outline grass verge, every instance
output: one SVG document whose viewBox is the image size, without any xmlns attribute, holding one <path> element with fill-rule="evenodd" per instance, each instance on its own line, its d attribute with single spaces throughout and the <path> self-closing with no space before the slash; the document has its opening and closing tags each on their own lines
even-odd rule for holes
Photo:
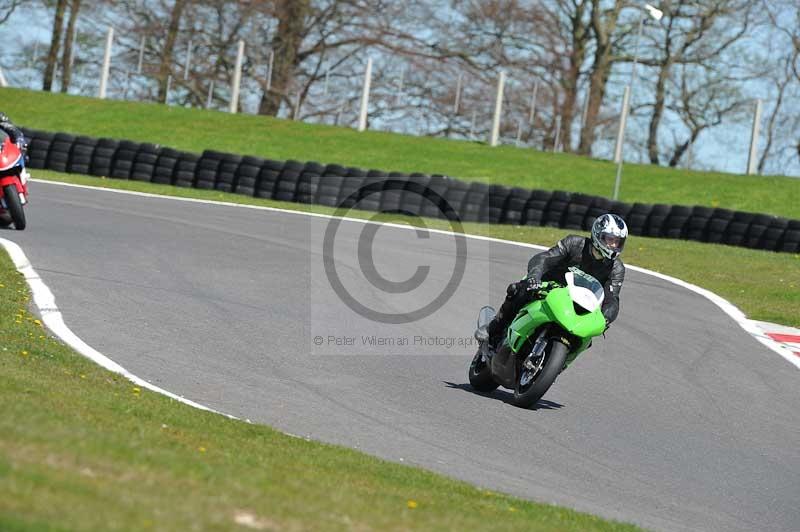
<svg viewBox="0 0 800 532">
<path fill-rule="evenodd" d="M 351 450 L 290 437 L 264 426 L 252 425 L 195 409 L 140 388 L 92 363 L 49 336 L 28 309 L 30 299 L 26 284 L 4 251 L 0 253 L 0 405 L 0 531 L 85 530 L 110 531 L 121 530 L 448 530 L 633 531 L 637 528 L 552 506 L 532 503 L 490 492 L 412 467 L 386 462 Z"/>
<path fill-rule="evenodd" d="M 280 159 L 310 160 L 386 170 L 445 174 L 461 178 L 531 188 L 568 190 L 609 197 L 613 187 L 616 166 L 611 162 L 567 154 L 555 154 L 510 146 L 492 148 L 482 143 L 403 135 L 372 131 L 360 133 L 348 128 L 281 120 L 269 117 L 225 113 L 136 102 L 114 101 L 8 88 L 0 90 L 5 112 L 22 125 L 34 128 L 157 143 L 193 152 L 209 149 Z M 747 176 L 709 172 L 692 172 L 649 165 L 625 164 L 620 200 L 631 202 L 663 203 L 720 207 L 800 218 L 800 178 Z M 742 139 L 741 149 L 746 149 L 746 139 Z"/>
<path fill-rule="evenodd" d="M 712 291 L 735 303 L 749 318 L 800 327 L 800 254 L 779 253 L 689 241 L 634 237 L 630 237 L 624 254 L 625 262 L 679 278 Z M 322 206 L 275 201 L 213 191 L 184 188 L 133 181 L 109 179 L 36 170 L 36 177 L 55 181 L 175 196 L 281 208 L 316 213 L 333 214 L 335 209 Z M 510 240 L 549 245 L 566 235 L 577 231 L 552 228 L 464 223 L 464 230 L 468 233 Z M 449 224 L 441 220 L 427 220 L 428 227 L 450 229 Z M 347 214 L 353 217 L 373 218 L 376 213 L 352 211 Z"/>
</svg>

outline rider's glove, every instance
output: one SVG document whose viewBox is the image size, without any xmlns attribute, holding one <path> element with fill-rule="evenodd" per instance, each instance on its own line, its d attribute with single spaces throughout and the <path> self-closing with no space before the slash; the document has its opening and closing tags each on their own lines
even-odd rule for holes
<svg viewBox="0 0 800 532">
<path fill-rule="evenodd" d="M 530 292 L 535 292 L 539 291 L 542 287 L 542 283 L 541 281 L 534 278 L 528 278 L 527 281 L 527 290 Z"/>
</svg>

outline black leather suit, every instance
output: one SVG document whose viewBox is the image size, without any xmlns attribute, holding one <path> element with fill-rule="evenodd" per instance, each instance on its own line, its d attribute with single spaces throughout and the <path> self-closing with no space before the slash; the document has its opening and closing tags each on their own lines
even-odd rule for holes
<svg viewBox="0 0 800 532">
<path fill-rule="evenodd" d="M 605 293 L 602 312 L 608 323 L 614 322 L 619 312 L 619 294 L 624 280 L 625 268 L 619 257 L 613 260 L 603 258 L 599 260 L 592 255 L 593 244 L 591 238 L 574 235 L 569 235 L 558 242 L 556 246 L 533 256 L 529 261 L 527 278 L 539 281 L 557 281 L 565 284 L 565 275 L 569 267 L 576 266 L 599 281 L 604 285 Z M 522 307 L 531 301 L 531 297 L 527 290 L 528 280 L 509 284 L 505 301 L 501 306 L 496 317 L 488 326 L 488 332 L 494 343 L 500 337 Z"/>
<path fill-rule="evenodd" d="M 4 131 L 10 138 L 12 142 L 19 145 L 25 152 L 27 147 L 23 133 L 17 126 L 12 123 L 5 113 L 0 112 L 0 130 Z"/>
</svg>

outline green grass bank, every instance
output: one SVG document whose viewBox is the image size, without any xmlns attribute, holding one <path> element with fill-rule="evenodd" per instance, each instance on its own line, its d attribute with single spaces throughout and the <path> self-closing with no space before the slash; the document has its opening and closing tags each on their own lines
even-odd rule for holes
<svg viewBox="0 0 800 532">
<path fill-rule="evenodd" d="M 0 91 L 4 111 L 20 124 L 33 128 L 156 143 L 194 152 L 210 149 L 253 155 L 280 160 L 310 160 L 391 171 L 437 173 L 461 178 L 530 188 L 559 189 L 609 197 L 612 192 L 616 166 L 611 162 L 566 154 L 556 154 L 509 146 L 493 148 L 481 143 L 368 131 L 363 133 L 347 128 L 296 122 L 268 117 L 225 113 L 147 103 L 117 101 L 7 88 Z M 800 218 L 800 179 L 784 177 L 761 177 L 709 172 L 692 172 L 649 165 L 626 164 L 620 199 L 629 202 L 663 203 L 710 206 Z M 746 149 L 747 139 L 742 139 L 742 150 Z"/>
</svg>

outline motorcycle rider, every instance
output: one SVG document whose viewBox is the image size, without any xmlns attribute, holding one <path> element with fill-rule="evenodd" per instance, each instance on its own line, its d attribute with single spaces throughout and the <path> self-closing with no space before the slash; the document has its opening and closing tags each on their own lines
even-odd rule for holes
<svg viewBox="0 0 800 532">
<path fill-rule="evenodd" d="M 22 130 L 12 123 L 8 116 L 4 113 L 0 111 L 0 130 L 4 131 L 10 138 L 13 143 L 17 144 L 23 154 L 26 155 L 27 151 L 27 143 Z"/>
<path fill-rule="evenodd" d="M 27 143 L 23 133 L 20 128 L 13 124 L 7 115 L 0 111 L 0 131 L 4 132 L 9 136 L 10 140 L 18 146 L 26 162 L 27 162 Z M 8 212 L 1 208 L 0 209 L 0 227 L 7 227 L 13 222 Z"/>
<path fill-rule="evenodd" d="M 570 266 L 576 266 L 586 273 L 596 278 L 604 287 L 605 295 L 601 310 L 605 318 L 607 326 L 616 319 L 619 311 L 619 294 L 624 280 L 625 268 L 619 256 L 623 250 L 628 231 L 626 224 L 620 216 L 613 214 L 603 214 L 594 221 L 591 230 L 591 237 L 583 237 L 576 235 L 568 235 L 551 248 L 532 257 L 528 264 L 528 274 L 524 280 L 508 285 L 506 297 L 497 314 L 487 326 L 476 331 L 476 338 L 480 341 L 488 341 L 491 348 L 496 348 L 501 342 L 505 331 L 521 308 L 530 302 L 533 294 L 541 288 L 543 281 L 555 281 L 565 283 L 565 276 Z"/>
</svg>

